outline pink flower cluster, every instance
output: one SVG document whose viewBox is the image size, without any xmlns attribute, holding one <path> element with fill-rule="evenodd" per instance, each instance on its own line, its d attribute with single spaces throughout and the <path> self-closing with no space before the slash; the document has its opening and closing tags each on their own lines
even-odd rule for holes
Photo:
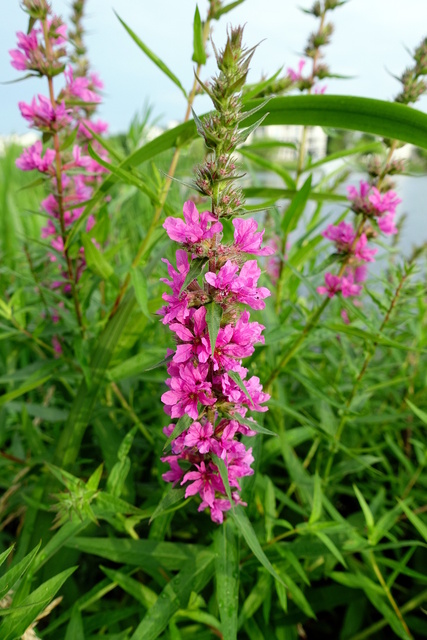
<svg viewBox="0 0 427 640">
<path fill-rule="evenodd" d="M 253 419 L 246 415 L 248 411 L 266 411 L 264 404 L 270 396 L 263 392 L 258 376 L 247 377 L 249 371 L 242 366 L 242 359 L 254 353 L 254 345 L 263 343 L 263 325 L 250 321 L 250 312 L 241 308 L 244 303 L 254 309 L 263 309 L 270 292 L 264 287 L 257 287 L 261 272 L 255 259 L 246 261 L 246 254 L 266 256 L 274 252 L 270 247 L 261 248 L 263 233 L 257 231 L 258 224 L 252 219 L 234 219 L 234 242 L 229 245 L 220 244 L 222 225 L 210 212 L 199 213 L 193 202 L 189 201 L 184 204 L 184 220 L 168 217 L 163 225 L 171 239 L 179 242 L 185 247 L 176 251 L 176 269 L 166 260 L 169 278 L 161 280 L 171 288 L 171 293 L 162 294 L 166 304 L 159 312 L 175 336 L 177 344 L 168 366 L 169 379 L 165 382 L 169 388 L 162 396 L 165 412 L 173 419 L 186 419 L 186 427 L 171 443 L 171 453 L 161 459 L 171 467 L 163 476 L 166 481 L 186 485 L 185 497 L 199 494 L 201 500 L 199 511 L 209 508 L 212 520 L 218 523 L 223 522 L 223 513 L 231 508 L 220 472 L 215 460 L 219 458 L 224 462 L 234 503 L 242 503 L 239 496 L 240 478 L 252 474 L 252 448 L 247 449 L 239 439 L 240 434 L 255 436 Z M 201 286 L 197 278 L 186 284 L 187 276 L 194 260 L 200 260 L 208 267 Z M 221 321 L 214 334 L 209 324 L 208 307 L 211 311 L 214 304 Z M 164 432 L 169 438 L 176 427 L 173 423 L 164 428 Z M 212 334 L 216 344 L 211 343 Z"/>
<path fill-rule="evenodd" d="M 335 275 L 329 272 L 325 274 L 325 285 L 317 288 L 318 293 L 325 295 L 331 298 L 340 292 L 344 298 L 359 296 L 363 288 L 361 283 L 365 281 L 367 273 L 366 263 L 373 262 L 377 249 L 368 249 L 368 239 L 375 233 L 370 224 L 365 223 L 374 221 L 385 235 L 395 234 L 397 230 L 394 221 L 397 206 L 401 201 L 391 189 L 382 194 L 377 188 L 362 180 L 359 189 L 350 185 L 347 190 L 352 209 L 356 214 L 361 215 L 362 219 L 356 227 L 343 221 L 335 225 L 329 225 L 322 235 L 334 243 L 337 251 L 345 261 L 345 268 L 342 275 Z"/>
<path fill-rule="evenodd" d="M 303 69 L 306 63 L 306 59 L 300 59 L 298 63 L 297 69 L 295 70 L 290 67 L 287 68 L 287 75 L 292 82 L 301 84 L 301 89 L 309 87 L 311 82 L 309 78 L 304 78 L 303 73 Z M 324 94 L 327 88 L 327 85 L 320 86 L 318 85 L 313 85 L 315 94 Z"/>
<path fill-rule="evenodd" d="M 61 275 L 53 284 L 53 288 L 62 287 L 66 293 L 71 289 L 69 274 L 60 263 L 58 256 L 64 254 L 65 233 L 82 214 L 86 202 L 91 198 L 94 190 L 107 170 L 87 154 L 88 142 L 92 137 L 88 127 L 96 133 L 103 133 L 108 126 L 103 122 L 90 120 L 95 106 L 101 99 L 98 92 L 102 85 L 95 73 L 85 77 L 76 77 L 71 66 L 66 67 L 63 57 L 67 56 L 67 27 L 54 15 L 51 20 L 37 20 L 29 34 L 18 33 L 18 49 L 10 51 L 13 68 L 20 70 L 34 70 L 41 76 L 47 76 L 50 86 L 49 98 L 39 93 L 30 103 L 20 102 L 19 108 L 23 117 L 31 126 L 44 134 L 53 144 L 44 149 L 41 139 L 25 150 L 15 164 L 23 171 L 38 171 L 50 180 L 51 192 L 41 204 L 43 210 L 49 217 L 47 224 L 42 230 L 42 238 L 49 238 L 53 251 L 50 255 L 51 262 L 58 262 Z M 76 283 L 85 267 L 84 250 L 80 248 L 74 269 L 74 279 Z M 63 70 L 64 88 L 53 98 L 53 77 L 57 78 Z M 92 145 L 103 159 L 108 159 L 107 154 L 97 142 L 92 139 Z M 90 216 L 85 227 L 87 232 L 91 230 L 95 222 L 94 216 Z M 67 139 L 74 142 L 67 144 Z"/>
</svg>

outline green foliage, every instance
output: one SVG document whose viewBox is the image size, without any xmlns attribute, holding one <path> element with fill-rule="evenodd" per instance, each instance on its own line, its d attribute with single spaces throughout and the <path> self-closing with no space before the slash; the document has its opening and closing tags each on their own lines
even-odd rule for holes
<svg viewBox="0 0 427 640">
<path fill-rule="evenodd" d="M 71 252 L 84 245 L 87 268 L 77 286 L 86 328 L 82 337 L 69 297 L 51 287 L 52 273 L 45 242 L 39 240 L 43 217 L 37 212 L 45 189 L 15 169 L 19 148 L 9 147 L 0 161 L 0 399 L 0 514 L 0 599 L 10 595 L 0 612 L 0 638 L 20 638 L 60 593 L 62 600 L 36 627 L 44 639 L 138 639 L 270 638 L 295 640 L 299 637 L 352 639 L 427 638 L 426 599 L 427 522 L 424 508 L 427 482 L 426 393 L 427 306 L 423 276 L 427 262 L 422 248 L 409 261 L 396 246 L 381 245 L 380 269 L 371 273 L 360 306 L 336 298 L 323 305 L 316 290 L 327 270 L 339 265 L 339 256 L 327 254 L 321 232 L 330 221 L 349 219 L 343 182 L 347 171 L 358 171 L 365 154 L 383 152 L 381 141 L 344 140 L 318 161 L 305 160 L 297 172 L 273 155 L 288 142 L 254 139 L 240 149 L 249 176 L 243 192 L 266 234 L 286 252 L 277 286 L 272 282 L 269 262 L 261 260 L 263 284 L 274 290 L 265 310 L 252 315 L 265 326 L 265 341 L 244 364 L 270 388 L 269 410 L 255 423 L 249 414 L 239 421 L 259 433 L 252 440 L 255 474 L 242 482 L 242 498 L 248 506 L 237 505 L 227 513 L 223 525 L 214 525 L 180 486 L 172 487 L 161 479 L 172 440 L 187 429 L 192 420 L 185 414 L 167 439 L 161 430 L 168 422 L 161 405 L 171 340 L 155 313 L 163 304 L 164 256 L 173 262 L 174 248 L 161 228 L 165 216 L 182 210 L 194 166 L 205 154 L 192 119 L 147 142 L 142 119 L 125 136 L 100 142 L 109 150 L 111 161 L 106 163 L 93 148 L 90 153 L 110 170 L 68 238 Z M 405 106 L 365 98 L 305 95 L 246 100 L 245 111 L 256 110 L 241 126 L 290 124 L 319 125 L 397 138 L 427 148 L 427 115 Z M 187 96 L 178 79 L 124 22 L 120 21 L 138 46 Z M 195 63 L 204 63 L 203 21 L 197 8 L 193 26 Z M 206 318 L 213 353 L 221 321 L 220 307 L 210 302 Z M 181 290 L 201 279 L 209 263 L 195 259 Z M 211 18 L 218 18 L 243 1 L 212 4 Z M 85 234 L 85 219 L 103 201 L 94 229 Z M 253 99 L 275 82 L 277 74 L 248 91 Z M 165 177 L 178 153 L 176 178 L 167 192 Z M 251 398 L 238 372 L 229 376 Z M 59 339 L 63 353 L 56 358 L 51 339 Z M 218 472 L 225 478 L 225 463 L 217 457 Z M 329 163 L 345 160 L 336 173 Z M 60 309 L 60 322 L 51 321 L 55 309 Z M 350 315 L 350 325 L 342 320 L 342 309 Z"/>
</svg>

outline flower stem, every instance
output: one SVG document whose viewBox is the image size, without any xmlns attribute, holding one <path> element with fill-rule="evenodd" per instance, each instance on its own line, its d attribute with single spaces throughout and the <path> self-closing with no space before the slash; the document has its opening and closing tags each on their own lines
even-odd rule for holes
<svg viewBox="0 0 427 640">
<path fill-rule="evenodd" d="M 76 280 L 73 271 L 73 267 L 67 246 L 67 236 L 65 222 L 63 194 L 62 177 L 62 164 L 59 137 L 57 131 L 53 131 L 53 141 L 55 153 L 55 164 L 56 182 L 57 190 L 56 199 L 58 206 L 59 218 L 61 234 L 64 249 L 63 250 L 66 262 L 69 282 L 70 284 L 77 320 L 83 336 L 85 332 L 80 304 L 76 286 Z M 48 31 L 47 19 L 43 19 L 42 25 L 47 55 L 52 58 L 52 50 L 49 38 Z M 53 77 L 48 75 L 47 77 L 48 83 L 50 100 L 53 108 L 57 107 L 53 86 Z"/>
<path fill-rule="evenodd" d="M 374 355 L 379 342 L 380 335 L 387 324 L 399 298 L 403 286 L 408 276 L 406 271 L 400 280 L 388 309 L 379 329 L 370 351 L 366 356 L 358 375 L 346 402 L 341 419 L 334 437 L 332 448 L 327 463 L 324 479 L 326 483 L 330 474 L 334 458 L 340 442 L 345 425 L 348 419 L 349 409 L 361 382 Z"/>
</svg>

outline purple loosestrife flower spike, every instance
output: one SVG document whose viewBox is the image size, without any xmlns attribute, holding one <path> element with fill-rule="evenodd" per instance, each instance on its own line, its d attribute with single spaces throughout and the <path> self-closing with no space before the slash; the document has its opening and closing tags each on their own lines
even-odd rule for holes
<svg viewBox="0 0 427 640">
<path fill-rule="evenodd" d="M 41 207 L 50 217 L 41 234 L 44 239 L 49 238 L 53 251 L 49 256 L 50 260 L 58 265 L 60 276 L 51 283 L 52 288 L 61 288 L 66 294 L 71 290 L 70 277 L 77 283 L 86 265 L 83 246 L 78 250 L 73 269 L 65 272 L 57 253 L 65 255 L 66 234 L 83 212 L 85 202 L 91 198 L 94 190 L 101 181 L 106 170 L 88 155 L 88 144 L 89 140 L 99 155 L 107 161 L 108 157 L 105 151 L 91 136 L 88 126 L 97 132 L 105 131 L 106 123 L 91 120 L 96 106 L 101 100 L 99 89 L 103 87 L 96 75 L 87 72 L 87 76 L 76 75 L 71 66 L 66 66 L 68 52 L 67 27 L 57 16 L 53 15 L 49 4 L 43 0 L 23 0 L 24 7 L 34 21 L 31 31 L 27 34 L 18 31 L 18 49 L 10 51 L 12 67 L 21 71 L 31 70 L 48 79 L 49 97 L 39 94 L 30 103 L 20 102 L 18 106 L 24 119 L 28 121 L 31 127 L 46 135 L 47 140 L 54 140 L 54 148 L 46 146 L 44 150 L 41 139 L 25 150 L 16 162 L 17 167 L 24 171 L 36 170 L 50 177 L 51 194 L 41 202 Z M 63 87 L 55 97 L 53 89 L 53 78 L 63 81 Z M 90 215 L 84 228 L 88 233 L 95 224 L 95 217 Z M 62 142 L 75 135 L 74 146 L 65 145 L 62 149 Z M 52 319 L 60 320 L 59 310 L 52 310 Z M 59 349 L 56 338 L 55 349 L 59 354 Z"/>
<path fill-rule="evenodd" d="M 161 459 L 171 467 L 162 475 L 165 481 L 185 486 L 185 496 L 200 496 L 199 510 L 209 509 L 212 520 L 221 524 L 225 513 L 235 504 L 243 504 L 239 494 L 242 478 L 252 474 L 252 448 L 247 449 L 240 439 L 241 435 L 254 436 L 257 432 L 248 426 L 248 411 L 266 411 L 265 402 L 270 398 L 263 390 L 258 376 L 249 377 L 247 369 L 242 366 L 242 359 L 252 354 L 256 344 L 263 344 L 263 325 L 250 321 L 250 314 L 243 305 L 262 310 L 271 291 L 257 284 L 262 273 L 255 259 L 247 260 L 248 255 L 269 256 L 275 251 L 272 247 L 262 247 L 263 233 L 254 219 L 235 217 L 243 212 L 243 193 L 233 184 L 237 177 L 235 161 L 232 155 L 240 139 L 239 124 L 241 105 L 241 95 L 253 50 L 246 50 L 242 45 L 242 28 L 230 30 L 224 51 L 215 52 L 220 73 L 207 88 L 217 110 L 198 124 L 199 131 L 211 152 L 204 164 L 196 168 L 196 187 L 201 194 L 211 199 L 211 210 L 200 213 L 193 202 L 187 201 L 183 208 L 183 219 L 168 217 L 163 224 L 170 239 L 181 244 L 176 254 L 176 268 L 166 260 L 169 278 L 161 279 L 172 291 L 162 295 L 166 305 L 158 312 L 175 336 L 177 345 L 168 367 L 167 391 L 162 395 L 165 412 L 174 419 L 188 416 L 190 423 L 187 429 L 171 442 L 171 453 Z M 234 240 L 229 245 L 222 242 L 223 225 L 220 218 L 233 218 Z M 195 259 L 206 265 L 205 272 L 184 287 L 185 281 Z M 216 461 L 218 457 L 224 462 L 233 505 L 227 497 L 227 490 Z M 218 320 L 216 332 L 209 326 L 212 311 Z M 171 423 L 163 430 L 168 437 L 173 432 L 175 425 Z"/>
</svg>

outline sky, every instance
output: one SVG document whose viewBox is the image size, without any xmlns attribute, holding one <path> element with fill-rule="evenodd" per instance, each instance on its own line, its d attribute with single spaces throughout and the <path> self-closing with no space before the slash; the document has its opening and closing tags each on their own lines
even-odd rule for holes
<svg viewBox="0 0 427 640">
<path fill-rule="evenodd" d="M 190 88 L 193 80 L 192 43 L 192 26 L 196 0 L 87 0 L 86 37 L 92 68 L 97 71 L 105 84 L 104 101 L 98 114 L 109 123 L 111 133 L 126 131 L 135 113 L 141 113 L 145 105 L 150 104 L 160 124 L 166 125 L 171 120 L 181 120 L 185 112 L 185 99 L 179 90 L 137 47 L 117 19 L 114 10 L 170 68 L 186 88 Z M 347 4 L 329 14 L 335 28 L 331 43 L 325 50 L 325 61 L 334 73 L 352 76 L 349 80 L 328 80 L 327 93 L 355 95 L 389 100 L 398 93 L 400 85 L 391 75 L 399 75 L 412 61 L 406 49 L 413 50 L 427 34 L 427 0 L 349 0 Z M 247 0 L 213 25 L 213 39 L 218 48 L 225 42 L 227 24 L 245 24 L 245 42 L 249 47 L 261 41 L 252 62 L 249 82 L 256 82 L 263 74 L 270 76 L 281 67 L 296 67 L 310 32 L 316 28 L 316 19 L 302 12 L 299 7 L 309 8 L 314 0 Z M 28 102 L 35 93 L 46 93 L 46 79 L 32 79 L 22 82 L 0 85 L 0 136 L 28 131 L 16 104 L 21 100 Z M 25 74 L 10 67 L 8 50 L 16 46 L 15 31 L 26 31 L 28 17 L 20 8 L 20 0 L 0 0 L 3 10 L 0 25 L 0 82 L 12 81 Z M 70 0 L 51 0 L 54 11 L 66 20 L 69 14 Z M 196 112 L 202 113 L 211 107 L 207 97 L 197 97 L 195 105 Z M 212 55 L 201 77 L 208 78 L 216 71 Z M 202 20 L 208 9 L 208 0 L 198 0 Z M 427 111 L 427 102 L 424 97 L 416 106 Z"/>
</svg>

